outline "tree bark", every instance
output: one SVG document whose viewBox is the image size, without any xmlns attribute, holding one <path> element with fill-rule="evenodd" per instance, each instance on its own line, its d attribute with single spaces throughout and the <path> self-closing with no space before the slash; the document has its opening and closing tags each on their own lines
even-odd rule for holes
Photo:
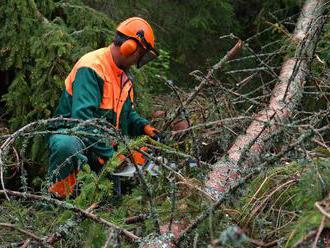
<svg viewBox="0 0 330 248">
<path fill-rule="evenodd" d="M 274 131 L 278 131 L 281 127 L 278 123 L 285 123 L 292 114 L 301 99 L 305 83 L 306 77 L 309 72 L 309 64 L 313 58 L 315 49 L 324 23 L 324 17 L 321 16 L 325 9 L 325 2 L 322 0 L 306 0 L 299 17 L 291 41 L 297 44 L 297 46 L 294 57 L 288 58 L 282 65 L 278 81 L 273 89 L 271 98 L 268 107 L 256 114 L 256 120 L 251 123 L 244 134 L 239 136 L 223 158 L 213 165 L 213 169 L 209 173 L 206 183 L 206 191 L 209 193 L 217 200 L 241 178 L 240 169 L 251 167 L 259 162 L 261 153 L 268 149 L 269 141 L 266 142 Z"/>
</svg>

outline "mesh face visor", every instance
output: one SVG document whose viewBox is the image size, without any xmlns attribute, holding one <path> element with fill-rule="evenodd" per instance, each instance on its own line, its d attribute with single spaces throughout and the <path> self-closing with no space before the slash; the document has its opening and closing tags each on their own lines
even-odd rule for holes
<svg viewBox="0 0 330 248">
<path fill-rule="evenodd" d="M 147 50 L 145 54 L 141 57 L 137 63 L 137 68 L 140 68 L 151 61 L 157 58 L 158 56 L 158 52 L 156 50 L 152 49 L 153 50 Z"/>
<path fill-rule="evenodd" d="M 157 58 L 159 54 L 158 51 L 156 51 L 144 37 L 144 36 L 143 32 L 139 33 L 138 34 L 141 39 L 141 43 L 144 48 L 146 51 L 146 53 L 141 57 L 137 63 L 137 68 L 140 68 L 151 61 Z"/>
</svg>

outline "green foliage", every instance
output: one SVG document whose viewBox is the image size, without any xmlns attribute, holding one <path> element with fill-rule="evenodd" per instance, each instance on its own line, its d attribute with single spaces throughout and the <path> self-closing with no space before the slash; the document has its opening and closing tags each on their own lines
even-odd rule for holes
<svg viewBox="0 0 330 248">
<path fill-rule="evenodd" d="M 11 127 L 15 129 L 34 120 L 51 117 L 56 106 L 61 92 L 64 86 L 64 81 L 70 70 L 78 59 L 87 52 L 102 47 L 108 46 L 112 41 L 115 29 L 115 24 L 109 17 L 83 4 L 79 0 L 71 1 L 61 1 L 43 0 L 35 4 L 33 0 L 27 1 L 16 1 L 10 0 L 7 5 L 0 5 L 0 13 L 4 13 L 0 18 L 2 29 L 0 36 L 1 43 L 0 56 L 0 71 L 14 71 L 14 77 L 9 87 L 8 92 L 3 98 L 6 104 L 7 113 L 11 116 L 9 120 Z M 166 75 L 169 68 L 169 54 L 162 49 L 159 60 L 148 66 L 142 71 L 138 72 L 139 98 L 143 104 L 146 98 L 142 95 L 158 88 L 155 84 L 158 80 L 155 74 Z"/>
<path fill-rule="evenodd" d="M 168 78 L 170 66 L 170 56 L 168 52 L 160 48 L 158 58 L 142 68 L 138 70 L 134 67 L 133 72 L 136 80 L 134 86 L 135 92 L 137 96 L 135 100 L 138 111 L 143 114 L 149 116 L 153 108 L 154 102 L 153 96 L 158 94 L 163 93 L 167 90 L 167 88 L 164 83 L 164 79 Z"/>
<path fill-rule="evenodd" d="M 5 5 L 0 6 L 0 22 L 2 26 L 0 56 L 0 71 L 12 71 L 14 76 L 8 92 L 3 99 L 6 103 L 12 128 L 16 128 L 33 120 L 50 117 L 56 105 L 66 76 L 77 59 L 87 52 L 109 44 L 113 36 L 114 24 L 129 16 L 138 15 L 148 18 L 156 29 L 156 34 L 159 38 L 160 55 L 158 59 L 141 70 L 134 70 L 138 100 L 138 108 L 146 113 L 151 111 L 153 103 L 153 94 L 166 92 L 163 82 L 164 78 L 186 79 L 186 73 L 194 69 L 204 69 L 223 56 L 230 44 L 217 38 L 222 34 L 238 31 L 237 21 L 242 24 L 243 37 L 269 26 L 271 30 L 257 38 L 250 46 L 260 53 L 269 52 L 282 46 L 284 52 L 293 51 L 295 44 L 289 44 L 285 33 L 288 26 L 279 25 L 277 18 L 287 17 L 299 5 L 299 1 L 288 0 L 274 1 L 247 1 L 242 8 L 257 13 L 251 17 L 255 23 L 245 26 L 245 16 L 237 13 L 238 21 L 234 17 L 235 0 L 232 4 L 227 0 L 190 1 L 189 5 L 179 1 L 152 1 L 148 0 L 128 1 L 110 1 L 98 0 L 92 4 L 105 12 L 108 16 L 85 5 L 79 0 L 62 1 L 50 0 L 32 1 L 18 1 L 8 0 Z M 330 190 L 330 178 L 329 159 L 319 158 L 307 163 L 300 161 L 264 172 L 245 187 L 246 195 L 234 204 L 234 210 L 229 202 L 199 225 L 192 235 L 199 234 L 198 244 L 202 247 L 207 246 L 216 236 L 223 240 L 247 241 L 245 235 L 236 239 L 234 228 L 225 229 L 234 224 L 241 226 L 248 236 L 266 241 L 279 238 L 285 241 L 281 245 L 289 247 L 311 230 L 319 226 L 322 215 L 314 208 L 314 203 L 324 198 Z M 107 163 L 101 174 L 94 174 L 86 164 L 79 174 L 80 193 L 77 198 L 66 200 L 84 209 L 95 203 L 100 203 L 95 213 L 112 222 L 131 230 L 136 230 L 139 235 L 144 236 L 154 231 L 154 220 L 149 216 L 146 221 L 128 226 L 124 224 L 125 218 L 149 212 L 150 208 L 146 194 L 140 186 L 130 187 L 129 192 L 120 200 L 115 200 L 112 191 L 113 186 L 107 175 L 120 164 L 116 156 Z M 175 220 L 182 219 L 193 219 L 210 205 L 203 194 L 181 182 L 174 186 L 169 183 L 169 178 L 175 175 L 163 170 L 161 176 L 155 178 L 148 175 L 144 178 L 154 195 L 154 206 L 158 213 L 162 223 L 168 223 L 173 215 Z M 69 211 L 64 211 L 44 202 L 13 201 L 0 204 L 0 207 L 0 222 L 13 222 L 24 228 L 33 227 L 32 231 L 41 236 L 53 233 L 59 226 L 76 221 L 76 215 Z M 66 232 L 66 247 L 99 247 L 103 245 L 107 237 L 109 230 L 100 224 L 85 219 L 71 231 Z M 327 25 L 318 53 L 325 64 L 314 68 L 318 75 L 323 75 L 329 60 L 329 26 Z M 182 159 L 179 165 L 181 174 L 189 178 L 192 185 L 199 186 L 200 182 L 196 178 L 204 180 L 206 168 L 197 167 L 189 170 Z M 33 160 L 40 160 L 42 138 L 36 138 L 28 149 Z M 0 239 L 5 241 L 22 240 L 26 237 L 16 232 L 7 232 L 0 233 Z M 133 149 L 144 145 L 148 138 L 143 137 L 129 142 L 128 146 Z M 241 61 L 238 69 L 258 66 L 258 61 Z M 223 82 L 233 85 L 245 78 L 244 74 Z M 221 135 L 222 143 L 225 149 L 232 136 Z M 262 50 L 262 45 L 275 40 L 281 40 L 276 46 L 270 46 Z M 34 190 L 42 184 L 40 177 L 34 177 L 33 182 Z M 247 87 L 257 87 L 262 83 L 258 77 Z M 121 144 L 118 153 L 127 155 L 127 148 Z M 329 150 L 318 150 L 325 157 L 329 156 Z M 276 8 L 285 8 L 274 16 L 272 10 Z M 219 107 L 222 116 L 226 115 L 225 107 Z M 276 65 L 281 62 L 281 57 L 270 63 Z M 173 193 L 177 193 L 173 212 Z M 190 242 L 195 236 L 187 237 L 184 242 Z M 245 49 L 242 56 L 251 55 Z M 219 119 L 219 115 L 213 114 L 212 119 Z M 242 93 L 251 91 L 243 87 Z M 294 180 L 284 188 L 280 186 Z M 191 150 L 192 144 L 186 149 Z M 182 83 L 188 85 L 188 80 Z"/>
<path fill-rule="evenodd" d="M 187 74 L 193 70 L 203 69 L 207 66 L 214 63 L 218 59 L 222 57 L 228 48 L 228 43 L 219 39 L 219 36 L 237 31 L 238 27 L 231 2 L 227 0 L 206 0 L 208 1 L 197 0 L 189 1 L 189 4 L 182 1 L 163 1 L 145 0 L 129 1 L 101 0 L 97 1 L 83 0 L 88 4 L 106 13 L 115 19 L 118 23 L 127 17 L 136 16 L 140 16 L 149 20 L 154 29 L 157 40 L 157 46 L 169 52 L 171 58 L 170 69 L 170 79 L 175 78 L 182 86 L 191 86 L 190 79 Z"/>
<path fill-rule="evenodd" d="M 127 156 L 128 152 L 126 148 L 121 145 L 117 154 L 114 155 L 107 163 L 101 172 L 97 174 L 93 171 L 90 168 L 86 163 L 78 174 L 77 179 L 79 183 L 80 187 L 80 192 L 78 197 L 76 197 L 73 203 L 78 206 L 82 208 L 86 208 L 94 203 L 106 202 L 113 197 L 112 193 L 113 189 L 113 185 L 110 179 L 110 173 L 120 165 L 122 161 L 118 157 L 119 154 L 123 154 Z M 127 146 L 131 149 L 136 149 L 144 145 L 147 137 L 141 137 L 131 141 Z"/>
<path fill-rule="evenodd" d="M 3 29 L 0 35 L 0 40 L 2 40 L 0 58 L 0 70 L 11 70 L 15 72 L 15 76 L 10 86 L 7 94 L 3 98 L 6 103 L 7 111 L 11 116 L 10 123 L 12 127 L 16 128 L 33 120 L 50 117 L 55 107 L 64 84 L 64 80 L 76 60 L 86 52 L 109 44 L 113 35 L 114 24 L 109 18 L 85 6 L 78 1 L 73 4 L 69 2 L 39 1 L 36 5 L 33 0 L 27 1 L 10 1 L 6 4 L 0 6 L 0 13 L 4 13 L 1 17 L 0 22 Z"/>
<path fill-rule="evenodd" d="M 292 231 L 288 237 L 287 242 L 286 242 L 284 247 L 289 248 L 289 247 L 293 247 L 296 242 L 297 242 L 310 232 L 311 230 L 319 227 L 322 217 L 321 213 L 319 211 L 310 209 L 312 210 L 305 210 L 298 220 L 295 224 L 289 227 L 293 230 Z"/>
<path fill-rule="evenodd" d="M 239 199 L 227 199 L 220 209 L 211 214 L 195 229 L 193 233 L 187 235 L 180 244 L 183 247 L 189 247 L 192 241 L 196 235 L 203 238 L 198 239 L 198 246 L 206 246 L 213 239 L 217 236 L 224 247 L 254 247 L 250 242 L 251 238 L 257 240 L 261 240 L 266 243 L 276 240 L 279 242 L 281 247 L 291 247 L 309 233 L 319 227 L 321 221 L 322 215 L 314 206 L 314 202 L 323 200 L 330 193 L 330 162 L 327 150 L 319 149 L 326 158 L 316 158 L 312 161 L 299 161 L 283 166 L 270 169 L 257 177 L 243 187 L 245 188 L 235 197 L 238 197 L 243 191 L 244 196 Z M 189 206 L 189 213 L 193 212 L 194 208 Z M 328 227 L 329 225 L 326 221 L 324 226 Z M 242 230 L 235 229 L 238 225 Z M 186 204 L 190 199 L 185 199 Z M 292 180 L 291 184 L 285 184 Z M 204 211 L 207 207 L 208 206 L 204 206 Z"/>
<path fill-rule="evenodd" d="M 35 234 L 39 236 L 45 235 L 52 231 L 57 217 L 55 213 L 58 209 L 48 205 L 43 202 L 35 202 L 37 203 L 26 202 L 26 200 L 17 200 L 13 199 L 10 201 L 6 201 L 1 203 L 0 208 L 0 223 L 13 223 L 20 228 L 27 229 Z M 0 238 L 1 242 L 1 246 L 6 246 L 13 242 L 17 241 L 26 240 L 26 235 L 14 230 L 1 227 Z"/>
<path fill-rule="evenodd" d="M 86 236 L 85 235 L 86 238 L 83 243 L 83 247 L 94 247 L 92 248 L 102 247 L 104 244 L 108 234 L 101 225 L 95 223 L 90 221 L 84 221 L 83 226 L 83 231 Z"/>
<path fill-rule="evenodd" d="M 88 165 L 85 165 L 79 173 L 77 179 L 81 187 L 81 191 L 78 197 L 73 201 L 76 205 L 82 208 L 86 208 L 92 204 L 97 202 L 101 202 L 111 198 L 112 194 L 112 184 L 109 179 L 104 176 L 98 176 L 95 172 L 91 171 Z"/>
<path fill-rule="evenodd" d="M 170 56 L 168 52 L 162 49 L 160 49 L 158 58 L 143 68 L 140 72 L 142 77 L 141 79 L 143 86 L 144 89 L 148 89 L 150 93 L 160 93 L 160 92 L 164 93 L 164 90 L 167 89 L 162 78 L 161 80 L 160 77 L 167 78 L 169 69 L 170 67 Z M 142 79 L 145 78 L 144 82 Z"/>
<path fill-rule="evenodd" d="M 324 34 L 321 39 L 318 46 L 319 51 L 319 55 L 322 60 L 328 65 L 330 64 L 330 49 L 329 45 L 330 37 L 330 24 L 328 23 L 326 23 L 324 29 Z M 322 66 L 325 67 L 325 65 Z"/>
<path fill-rule="evenodd" d="M 290 247 L 303 237 L 314 228 L 317 228 L 320 224 L 322 215 L 319 211 L 314 208 L 314 202 L 323 200 L 330 191 L 330 163 L 329 159 L 318 159 L 313 162 L 311 169 L 301 178 L 297 187 L 293 188 L 292 195 L 294 195 L 292 202 L 292 208 L 296 211 L 302 211 L 297 221 L 291 225 L 290 224 L 289 230 L 291 229 L 290 235 L 288 237 L 287 242 L 285 247 Z"/>
<path fill-rule="evenodd" d="M 242 198 L 238 207 L 237 207 L 239 214 L 235 219 L 248 230 L 250 235 L 254 238 L 265 240 L 273 240 L 279 238 L 285 237 L 285 247 L 290 247 L 314 228 L 316 228 L 320 225 L 321 215 L 314 207 L 315 202 L 324 199 L 330 191 L 330 174 L 329 159 L 323 159 L 319 158 L 309 163 L 293 163 L 289 165 L 271 170 L 265 175 L 260 175 L 248 185 L 248 194 Z M 284 183 L 296 178 L 298 182 L 289 184 L 286 187 L 280 188 Z"/>
</svg>

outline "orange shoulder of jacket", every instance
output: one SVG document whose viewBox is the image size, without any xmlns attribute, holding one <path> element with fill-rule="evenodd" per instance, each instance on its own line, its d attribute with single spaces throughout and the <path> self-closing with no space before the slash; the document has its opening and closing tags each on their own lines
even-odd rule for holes
<svg viewBox="0 0 330 248">
<path fill-rule="evenodd" d="M 106 49 L 108 48 L 102 48 L 88 53 L 81 57 L 75 65 L 67 77 L 65 81 L 65 86 L 67 91 L 71 96 L 72 94 L 72 84 L 76 76 L 78 69 L 84 67 L 89 68 L 95 71 L 100 78 L 104 81 L 105 81 L 106 74 L 105 76 L 106 71 L 105 67 L 106 67 L 105 63 L 107 62 L 106 55 Z"/>
</svg>

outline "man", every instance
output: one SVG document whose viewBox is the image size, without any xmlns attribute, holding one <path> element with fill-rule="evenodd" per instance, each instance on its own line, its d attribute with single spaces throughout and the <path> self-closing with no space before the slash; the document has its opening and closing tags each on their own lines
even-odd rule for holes
<svg viewBox="0 0 330 248">
<path fill-rule="evenodd" d="M 124 21 L 119 25 L 113 43 L 108 47 L 99 49 L 83 56 L 75 65 L 65 81 L 65 89 L 61 97 L 55 116 L 87 120 L 97 118 L 102 118 L 113 124 L 125 135 L 136 136 L 146 134 L 153 138 L 159 132 L 148 124 L 147 120 L 139 116 L 133 107 L 133 86 L 127 70 L 134 64 L 139 68 L 157 57 L 158 53 L 154 47 L 154 35 L 151 27 L 143 18 L 133 17 Z M 109 143 L 90 137 L 81 138 L 71 135 L 54 134 L 50 136 L 48 145 L 50 153 L 48 173 L 52 183 L 48 190 L 59 197 L 64 198 L 73 192 L 73 188 L 76 183 L 76 178 L 80 165 L 87 162 L 93 169 L 99 170 L 104 162 L 113 156 L 115 150 Z"/>
</svg>

